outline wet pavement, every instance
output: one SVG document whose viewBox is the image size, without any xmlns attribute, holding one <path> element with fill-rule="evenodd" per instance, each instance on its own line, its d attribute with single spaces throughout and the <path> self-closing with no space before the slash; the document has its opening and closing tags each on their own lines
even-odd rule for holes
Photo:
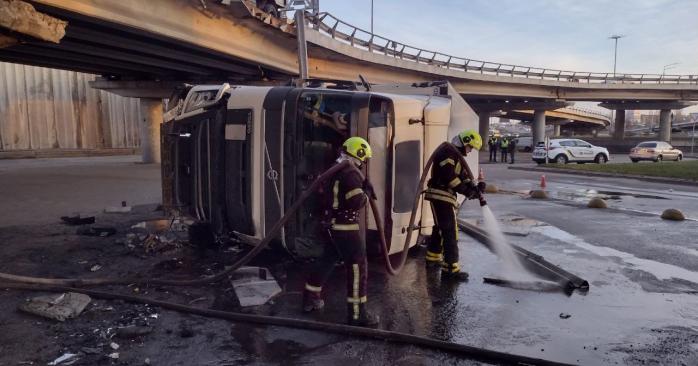
<svg viewBox="0 0 698 366">
<path fill-rule="evenodd" d="M 470 281 L 459 285 L 440 281 L 438 270 L 425 268 L 422 249 L 413 250 L 400 277 L 387 276 L 379 260 L 372 261 L 369 279 L 369 308 L 382 317 L 379 327 L 493 350 L 582 365 L 633 364 L 662 365 L 697 365 L 698 361 L 698 225 L 695 221 L 671 222 L 657 217 L 663 208 L 680 207 L 691 218 L 697 218 L 694 199 L 698 188 L 663 187 L 629 180 L 604 180 L 548 175 L 548 188 L 555 200 L 534 200 L 515 193 L 488 195 L 489 206 L 500 220 L 507 239 L 590 282 L 590 291 L 567 293 L 530 281 L 513 287 L 484 283 L 486 277 L 500 278 L 501 262 L 485 246 L 465 235 L 460 236 L 461 264 L 470 274 Z M 280 327 L 227 322 L 121 302 L 94 300 L 78 318 L 59 323 L 17 312 L 17 306 L 38 293 L 1 290 L 0 305 L 0 365 L 15 365 L 25 361 L 43 365 L 68 352 L 82 352 L 77 365 L 172 365 L 265 365 L 288 364 L 385 365 L 469 365 L 482 363 L 423 348 Z M 185 245 L 168 245 L 151 252 L 139 240 L 131 241 L 127 233 L 164 235 L 170 229 L 167 221 L 146 221 L 160 217 L 153 206 L 134 207 L 134 212 L 123 214 L 98 214 L 96 222 L 117 227 L 117 234 L 107 238 L 75 236 L 75 228 L 59 224 L 57 215 L 53 221 L 17 226 L 0 225 L 0 240 L 3 244 L 0 271 L 45 276 L 98 276 L 145 274 L 155 277 L 195 277 L 219 271 L 241 253 L 233 246 L 204 251 Z M 338 266 L 326 288 L 326 309 L 316 314 L 304 314 L 299 310 L 306 266 L 267 251 L 249 265 L 268 266 L 283 291 L 264 306 L 241 308 L 230 283 L 193 288 L 146 287 L 142 288 L 111 286 L 107 290 L 172 301 L 198 307 L 342 323 L 345 319 L 344 272 Z M 534 188 L 540 175 L 487 165 L 484 169 L 489 181 L 515 192 Z M 613 209 L 589 209 L 585 207 L 590 191 L 565 197 L 565 193 L 588 188 L 605 197 Z M 152 326 L 152 332 L 127 340 L 114 338 L 114 329 L 126 325 Z M 483 218 L 479 206 L 469 202 L 460 215 L 476 224 Z M 109 359 L 111 341 L 119 343 L 119 360 Z M 96 264 L 103 266 L 96 273 L 89 270 Z"/>
</svg>

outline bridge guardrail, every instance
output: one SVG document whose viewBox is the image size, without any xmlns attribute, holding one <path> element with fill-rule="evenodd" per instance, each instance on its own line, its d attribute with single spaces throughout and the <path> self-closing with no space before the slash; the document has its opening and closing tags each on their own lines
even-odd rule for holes
<svg viewBox="0 0 698 366">
<path fill-rule="evenodd" d="M 448 69 L 487 75 L 503 76 L 582 83 L 609 84 L 621 83 L 638 84 L 698 84 L 698 75 L 625 74 L 601 73 L 559 70 L 498 63 L 459 57 L 415 47 L 380 36 L 347 23 L 326 12 L 315 15 L 306 13 L 312 26 L 322 33 L 357 48 L 374 53 L 378 53 L 409 61 Z"/>
</svg>

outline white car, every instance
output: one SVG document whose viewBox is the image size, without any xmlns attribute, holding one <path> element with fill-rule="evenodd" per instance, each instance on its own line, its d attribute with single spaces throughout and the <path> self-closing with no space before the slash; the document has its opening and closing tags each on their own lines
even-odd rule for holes
<svg viewBox="0 0 698 366">
<path fill-rule="evenodd" d="M 610 154 L 606 148 L 595 146 L 585 141 L 577 139 L 551 139 L 547 148 L 542 141 L 538 143 L 532 153 L 532 160 L 539 164 L 545 163 L 547 154 L 548 161 L 553 163 L 564 164 L 571 162 L 584 163 L 589 162 L 593 162 L 601 164 L 606 163 L 610 158 Z"/>
</svg>

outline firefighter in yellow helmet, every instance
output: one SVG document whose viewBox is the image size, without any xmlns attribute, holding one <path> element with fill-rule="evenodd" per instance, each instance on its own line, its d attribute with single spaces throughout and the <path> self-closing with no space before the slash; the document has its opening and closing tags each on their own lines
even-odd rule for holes
<svg viewBox="0 0 698 366">
<path fill-rule="evenodd" d="M 348 167 L 338 172 L 330 181 L 326 210 L 330 239 L 333 244 L 325 249 L 325 254 L 312 270 L 305 285 L 303 300 L 303 311 L 309 312 L 323 308 L 324 302 L 321 297 L 322 288 L 338 260 L 343 260 L 347 281 L 348 325 L 371 326 L 378 324 L 378 317 L 372 315 L 366 310 L 367 294 L 367 266 L 366 245 L 359 231 L 359 213 L 367 201 L 367 195 L 374 199 L 375 195 L 368 181 L 362 180 L 361 175 L 354 169 Z M 367 141 L 359 137 L 351 137 L 345 141 L 337 163 L 349 160 L 359 168 L 372 156 L 371 148 Z"/>
<path fill-rule="evenodd" d="M 485 182 L 475 183 L 469 178 L 464 167 L 461 166 L 459 158 L 453 149 L 443 146 L 435 151 L 430 180 L 425 195 L 425 199 L 430 201 L 435 223 L 427 248 L 426 259 L 427 265 L 434 264 L 441 264 L 441 280 L 459 280 L 464 281 L 468 279 L 468 273 L 460 269 L 457 239 L 458 228 L 456 222 L 457 192 L 463 195 L 468 199 L 475 199 L 480 197 L 485 188 Z M 464 156 L 474 149 L 479 151 L 482 146 L 482 138 L 478 132 L 469 129 L 463 131 L 451 140 L 451 144 Z"/>
</svg>

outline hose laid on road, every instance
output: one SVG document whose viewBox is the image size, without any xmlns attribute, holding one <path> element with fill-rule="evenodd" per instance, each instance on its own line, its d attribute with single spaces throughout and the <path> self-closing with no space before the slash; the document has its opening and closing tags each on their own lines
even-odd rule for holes
<svg viewBox="0 0 698 366">
<path fill-rule="evenodd" d="M 197 308 L 180 304 L 134 296 L 77 288 L 58 286 L 43 286 L 9 283 L 0 283 L 0 288 L 35 291 L 58 292 L 72 292 L 81 293 L 96 298 L 111 300 L 121 300 L 133 303 L 147 304 L 175 311 L 236 322 L 243 322 L 264 325 L 270 325 L 319 331 L 347 336 L 368 338 L 402 344 L 418 346 L 453 353 L 475 359 L 503 364 L 522 365 L 566 366 L 567 364 L 541 359 L 495 351 L 398 332 L 385 330 L 298 319 L 279 317 L 237 313 L 208 309 Z"/>
</svg>

